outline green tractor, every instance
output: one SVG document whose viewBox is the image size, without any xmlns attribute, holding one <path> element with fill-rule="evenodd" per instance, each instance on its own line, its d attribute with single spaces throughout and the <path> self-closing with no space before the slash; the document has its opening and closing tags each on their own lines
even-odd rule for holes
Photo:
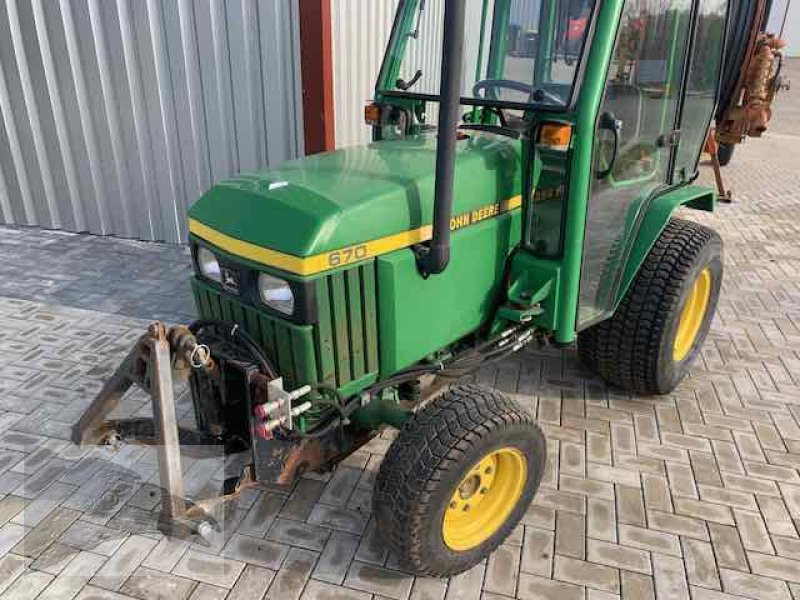
<svg viewBox="0 0 800 600">
<path fill-rule="evenodd" d="M 714 191 L 694 184 L 700 155 L 716 102 L 727 19 L 727 0 L 400 0 L 372 103 L 364 111 L 374 136 L 371 144 L 316 155 L 217 184 L 190 208 L 190 240 L 195 269 L 192 286 L 201 320 L 187 328 L 153 329 L 123 366 L 128 378 L 160 396 L 157 409 L 163 412 L 166 387 L 155 383 L 166 369 L 188 374 L 200 435 L 245 458 L 248 470 L 227 483 L 226 494 L 254 481 L 289 485 L 305 472 L 329 469 L 389 425 L 398 431 L 375 478 L 372 516 L 387 543 L 411 571 L 442 577 L 466 570 L 495 550 L 525 515 L 545 469 L 546 442 L 531 413 L 497 391 L 459 382 L 479 367 L 535 344 L 576 345 L 581 360 L 609 383 L 637 395 L 668 394 L 678 385 L 699 353 L 715 313 L 723 273 L 721 237 L 704 226 L 672 217 L 678 208 L 714 210 Z M 96 439 L 107 393 L 76 427 L 76 440 Z M 156 421 L 169 454 L 185 437 L 164 432 L 175 416 L 159 411 Z"/>
</svg>

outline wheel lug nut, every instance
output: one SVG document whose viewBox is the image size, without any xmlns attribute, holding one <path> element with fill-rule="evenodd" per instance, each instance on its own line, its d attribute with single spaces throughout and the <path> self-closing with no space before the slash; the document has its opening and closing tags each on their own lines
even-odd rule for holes
<svg viewBox="0 0 800 600">
<path fill-rule="evenodd" d="M 486 488 L 481 488 L 480 491 L 481 494 L 486 494 L 488 491 L 488 489 Z"/>
<path fill-rule="evenodd" d="M 486 467 L 485 471 L 484 471 L 487 475 L 492 473 L 492 468 L 490 467 Z"/>
<path fill-rule="evenodd" d="M 466 512 L 468 512 L 470 509 L 470 505 L 468 504 L 464 506 L 463 510 Z"/>
<path fill-rule="evenodd" d="M 449 506 L 451 509 L 455 509 L 457 507 L 457 503 L 455 501 L 451 501 L 453 502 L 450 502 Z"/>
</svg>

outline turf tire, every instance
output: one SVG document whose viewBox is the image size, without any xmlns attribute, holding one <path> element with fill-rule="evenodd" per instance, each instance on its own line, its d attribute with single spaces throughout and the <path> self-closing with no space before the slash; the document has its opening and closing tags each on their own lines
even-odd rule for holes
<svg viewBox="0 0 800 600">
<path fill-rule="evenodd" d="M 613 317 L 579 333 L 578 350 L 582 362 L 611 384 L 638 394 L 647 395 L 667 394 L 673 391 L 688 372 L 688 368 L 702 347 L 716 311 L 723 274 L 722 241 L 716 232 L 697 223 L 673 218 L 652 248 Z M 682 309 L 700 273 L 706 268 L 710 269 L 712 277 L 711 293 L 707 310 L 692 349 L 683 360 L 674 361 L 673 351 Z"/>
<path fill-rule="evenodd" d="M 406 567 L 417 574 L 438 577 L 454 575 L 470 568 L 485 558 L 503 542 L 524 515 L 540 484 L 546 457 L 546 440 L 530 413 L 499 392 L 471 384 L 453 388 L 414 415 L 404 426 L 388 450 L 377 476 L 373 494 L 373 512 L 379 533 Z M 510 445 L 524 454 L 527 465 L 527 476 L 521 496 L 508 517 L 494 534 L 477 547 L 461 552 L 454 551 L 445 544 L 442 531 L 444 514 L 453 493 L 472 465 L 492 451 Z"/>
</svg>

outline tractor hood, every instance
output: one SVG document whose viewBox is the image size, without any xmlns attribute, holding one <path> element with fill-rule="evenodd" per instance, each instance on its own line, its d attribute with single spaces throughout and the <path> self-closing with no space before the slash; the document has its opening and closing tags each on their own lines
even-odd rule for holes
<svg viewBox="0 0 800 600">
<path fill-rule="evenodd" d="M 192 206 L 189 212 L 191 234 L 214 243 L 217 238 L 227 240 L 233 248 L 239 243 L 297 257 L 309 257 L 421 228 L 431 223 L 433 211 L 436 136 L 431 135 L 410 139 L 376 142 L 365 146 L 338 150 L 284 163 L 275 169 L 245 174 L 215 185 Z M 505 137 L 482 133 L 471 134 L 457 143 L 453 216 L 457 216 L 513 198 L 520 193 L 520 143 Z"/>
</svg>

